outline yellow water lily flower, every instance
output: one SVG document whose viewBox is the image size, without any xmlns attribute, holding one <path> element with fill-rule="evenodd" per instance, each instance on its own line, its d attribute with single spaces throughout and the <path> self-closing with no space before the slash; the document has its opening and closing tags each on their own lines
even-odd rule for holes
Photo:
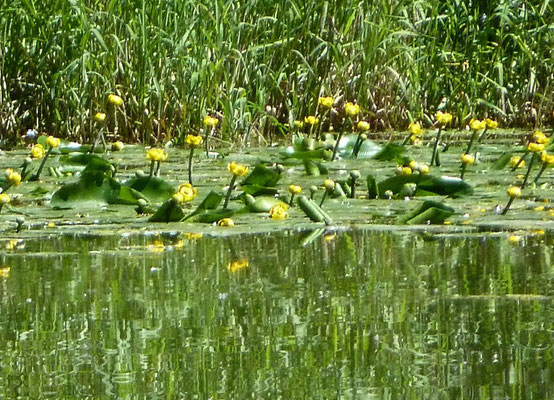
<svg viewBox="0 0 554 400">
<path fill-rule="evenodd" d="M 361 132 L 368 131 L 370 128 L 370 124 L 366 121 L 359 121 L 357 125 L 357 130 Z"/>
<path fill-rule="evenodd" d="M 2 206 L 9 203 L 11 201 L 11 197 L 6 193 L 0 193 L 0 206 Z"/>
<path fill-rule="evenodd" d="M 542 160 L 543 164 L 550 165 L 554 164 L 554 154 L 551 155 L 546 152 L 542 152 L 541 155 L 541 162 Z"/>
<path fill-rule="evenodd" d="M 408 131 L 412 134 L 410 135 L 418 136 L 422 134 L 423 133 L 423 129 L 419 122 L 412 122 L 414 123 L 410 123 L 408 127 Z"/>
<path fill-rule="evenodd" d="M 10 186 L 18 186 L 20 183 L 22 178 L 21 177 L 20 173 L 16 171 L 11 168 L 7 168 L 5 172 L 6 179 L 7 181 Z"/>
<path fill-rule="evenodd" d="M 351 118 L 352 118 L 359 114 L 360 110 L 360 109 L 359 105 L 349 102 L 345 104 L 345 113 Z"/>
<path fill-rule="evenodd" d="M 31 157 L 35 159 L 39 159 L 43 158 L 45 154 L 45 150 L 43 146 L 42 145 L 37 143 L 31 148 Z"/>
<path fill-rule="evenodd" d="M 541 143 L 530 142 L 527 147 L 527 149 L 528 151 L 536 153 L 536 152 L 540 152 L 544 151 L 545 147 L 545 144 Z"/>
<path fill-rule="evenodd" d="M 173 194 L 172 197 L 173 201 L 179 204 L 185 202 L 185 199 L 183 194 L 178 192 L 178 193 Z"/>
<path fill-rule="evenodd" d="M 162 161 L 166 161 L 168 158 L 168 154 L 163 151 L 163 149 L 159 148 L 152 148 L 147 151 L 146 157 L 148 160 L 162 162 Z"/>
<path fill-rule="evenodd" d="M 231 262 L 227 265 L 227 269 L 231 272 L 236 272 L 246 268 L 250 265 L 249 264 L 248 260 L 244 259 L 240 259 L 240 260 L 233 261 Z"/>
<path fill-rule="evenodd" d="M 469 125 L 471 129 L 475 131 L 484 130 L 487 126 L 486 122 L 484 120 L 482 121 L 475 119 L 471 119 Z"/>
<path fill-rule="evenodd" d="M 110 94 L 108 97 L 108 102 L 113 105 L 116 106 L 121 106 L 123 103 L 123 99 L 119 96 L 115 94 Z"/>
<path fill-rule="evenodd" d="M 223 218 L 217 222 L 217 226 L 224 227 L 232 227 L 235 225 L 233 220 L 230 218 Z"/>
<path fill-rule="evenodd" d="M 306 118 L 305 116 L 304 122 L 309 125 L 313 125 L 311 126 L 318 124 L 319 120 L 316 116 L 307 116 Z"/>
<path fill-rule="evenodd" d="M 520 197 L 522 193 L 521 188 L 522 187 L 516 186 L 512 186 L 507 189 L 507 194 L 508 194 L 510 198 L 516 198 Z"/>
<path fill-rule="evenodd" d="M 461 155 L 461 160 L 464 165 L 470 165 L 474 164 L 475 160 L 475 158 L 473 155 L 466 153 L 465 153 Z"/>
<path fill-rule="evenodd" d="M 197 195 L 197 188 L 195 188 L 189 183 L 183 183 L 185 184 L 181 184 L 178 188 L 178 193 L 182 195 L 183 195 L 183 201 L 186 202 L 192 201 Z"/>
<path fill-rule="evenodd" d="M 55 148 L 59 147 L 60 143 L 60 139 L 53 136 L 48 136 L 46 140 L 46 143 L 49 147 L 54 148 Z"/>
<path fill-rule="evenodd" d="M 203 139 L 201 136 L 197 135 L 188 134 L 185 139 L 185 141 L 189 146 L 193 147 L 197 147 L 202 143 Z"/>
<path fill-rule="evenodd" d="M 206 115 L 203 120 L 204 125 L 214 128 L 217 124 L 218 126 L 219 121 L 217 118 L 207 115 Z"/>
<path fill-rule="evenodd" d="M 512 156 L 510 159 L 509 164 L 513 167 L 517 165 L 518 165 L 518 168 L 521 168 L 526 165 L 524 160 L 520 162 L 521 157 L 519 156 Z M 519 166 L 518 164 L 519 162 Z"/>
<path fill-rule="evenodd" d="M 94 119 L 95 121 L 100 123 L 105 121 L 106 117 L 106 113 L 100 112 L 99 112 L 95 114 Z"/>
<path fill-rule="evenodd" d="M 124 143 L 120 141 L 115 141 L 117 142 L 112 143 L 111 147 L 112 151 L 122 151 L 124 147 Z"/>
<path fill-rule="evenodd" d="M 549 138 L 542 132 L 541 131 L 537 131 L 533 134 L 532 139 L 532 141 L 539 144 L 546 144 L 549 142 Z"/>
<path fill-rule="evenodd" d="M 334 103 L 334 99 L 332 97 L 328 96 L 326 97 L 320 97 L 318 101 L 318 104 L 324 108 L 330 109 L 332 108 Z"/>
<path fill-rule="evenodd" d="M 435 116 L 436 120 L 439 125 L 444 126 L 451 122 L 452 118 L 452 115 L 449 113 L 445 113 L 441 111 L 438 111 Z"/>
<path fill-rule="evenodd" d="M 286 204 L 278 204 L 274 206 L 269 210 L 269 214 L 273 220 L 282 220 L 288 218 L 288 211 L 287 213 L 288 208 Z"/>
<path fill-rule="evenodd" d="M 496 129 L 498 126 L 498 122 L 489 118 L 486 118 L 484 121 L 488 129 Z"/>
<path fill-rule="evenodd" d="M 294 185 L 290 185 L 288 189 L 291 194 L 296 194 L 294 195 L 300 194 L 302 190 L 301 186 L 296 185 L 292 184 Z"/>
<path fill-rule="evenodd" d="M 234 162 L 229 163 L 227 167 L 228 170 L 233 174 L 239 176 L 243 176 L 247 175 L 249 171 L 248 167 L 242 164 L 239 164 L 233 161 Z"/>
</svg>

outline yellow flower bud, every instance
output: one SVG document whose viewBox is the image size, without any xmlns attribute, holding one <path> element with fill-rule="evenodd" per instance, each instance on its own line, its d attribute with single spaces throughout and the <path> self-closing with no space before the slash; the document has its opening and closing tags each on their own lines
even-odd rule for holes
<svg viewBox="0 0 554 400">
<path fill-rule="evenodd" d="M 233 227 L 234 225 L 234 221 L 230 218 L 223 218 L 217 222 L 217 226 L 224 227 Z"/>
<path fill-rule="evenodd" d="M 481 121 L 476 119 L 471 119 L 469 125 L 472 130 L 477 131 L 485 129 L 487 126 L 485 121 Z"/>
<path fill-rule="evenodd" d="M 119 96 L 114 94 L 110 94 L 108 97 L 108 102 L 113 105 L 118 107 L 122 105 L 123 103 L 123 99 Z"/>
<path fill-rule="evenodd" d="M 537 131 L 533 134 L 532 139 L 532 141 L 539 144 L 546 144 L 549 142 L 549 138 L 542 132 L 541 131 Z"/>
<path fill-rule="evenodd" d="M 512 167 L 516 165 L 518 165 L 518 168 L 522 168 L 525 164 L 525 161 L 522 161 L 520 164 L 519 161 L 520 161 L 521 157 L 519 156 L 512 156 L 510 159 L 509 163 Z M 519 162 L 519 165 L 518 164 Z"/>
<path fill-rule="evenodd" d="M 302 189 L 300 186 L 296 185 L 290 185 L 288 189 L 291 194 L 300 194 Z"/>
<path fill-rule="evenodd" d="M 370 129 L 370 125 L 368 122 L 364 121 L 359 121 L 357 125 L 357 130 L 363 132 L 363 131 L 367 131 Z"/>
<path fill-rule="evenodd" d="M 233 174 L 239 176 L 243 176 L 247 175 L 249 171 L 248 167 L 242 164 L 239 164 L 233 161 L 234 162 L 229 163 L 227 167 L 228 170 Z"/>
<path fill-rule="evenodd" d="M 533 152 L 540 152 L 544 151 L 545 147 L 545 145 L 541 143 L 538 143 L 532 142 L 528 144 L 527 149 L 528 151 Z"/>
<path fill-rule="evenodd" d="M 551 155 L 546 152 L 542 152 L 541 155 L 541 161 L 546 165 L 550 165 L 554 164 L 554 154 L 552 155 Z"/>
<path fill-rule="evenodd" d="M 59 147 L 60 143 L 60 139 L 53 136 L 48 136 L 46 142 L 47 145 L 52 148 L 56 148 Z"/>
<path fill-rule="evenodd" d="M 333 98 L 328 96 L 329 97 L 320 97 L 318 101 L 319 105 L 323 107 L 324 108 L 330 109 L 332 108 L 334 103 L 334 99 Z"/>
<path fill-rule="evenodd" d="M 319 120 L 317 117 L 313 116 L 307 116 L 306 118 L 305 116 L 304 122 L 309 125 L 313 125 L 311 126 L 318 124 Z"/>
<path fill-rule="evenodd" d="M 486 118 L 484 121 L 487 127 L 492 130 L 492 129 L 496 129 L 498 126 L 498 122 L 489 118 Z"/>
<path fill-rule="evenodd" d="M 415 123 L 410 123 L 408 127 L 408 131 L 409 131 L 411 135 L 417 136 L 422 134 L 423 133 L 423 129 L 419 122 L 413 122 Z"/>
<path fill-rule="evenodd" d="M 102 112 L 99 112 L 95 114 L 94 119 L 95 121 L 100 123 L 105 121 L 106 117 L 106 114 Z"/>
<path fill-rule="evenodd" d="M 152 148 L 147 151 L 146 157 L 148 160 L 160 162 L 165 161 L 168 159 L 168 154 L 163 151 L 163 149 L 159 148 Z"/>
<path fill-rule="evenodd" d="M 277 220 L 281 220 L 285 219 L 289 216 L 287 211 L 288 207 L 284 204 L 278 204 L 274 206 L 269 210 L 269 213 L 272 219 Z"/>
<path fill-rule="evenodd" d="M 37 143 L 31 149 L 31 157 L 36 159 L 40 159 L 44 157 L 45 153 L 45 149 L 44 148 L 42 145 Z"/>
<path fill-rule="evenodd" d="M 112 143 L 111 147 L 112 151 L 119 151 L 123 150 L 124 146 L 124 143 L 120 141 L 115 141 L 117 142 Z"/>
<path fill-rule="evenodd" d="M 4 205 L 10 202 L 11 200 L 10 195 L 6 193 L 0 193 L 0 206 Z"/>
<path fill-rule="evenodd" d="M 510 197 L 511 198 L 517 198 L 521 196 L 522 192 L 520 187 L 518 186 L 512 186 L 507 189 L 507 193 Z"/>
<path fill-rule="evenodd" d="M 217 118 L 206 115 L 203 120 L 204 125 L 205 125 L 208 127 L 212 127 L 212 128 L 218 125 L 219 121 Z"/>
<path fill-rule="evenodd" d="M 329 191 L 334 190 L 335 186 L 335 182 L 334 181 L 330 179 L 326 179 L 324 182 L 324 186 L 327 191 Z"/>
<path fill-rule="evenodd" d="M 469 165 L 474 164 L 475 160 L 474 156 L 470 154 L 466 153 L 461 155 L 461 160 L 464 165 Z"/>
<path fill-rule="evenodd" d="M 359 105 L 349 102 L 345 104 L 345 111 L 348 116 L 352 118 L 356 116 L 360 111 L 360 109 Z"/>
<path fill-rule="evenodd" d="M 452 118 L 452 115 L 449 113 L 443 113 L 442 111 L 438 111 L 435 116 L 436 120 L 439 125 L 444 126 L 451 122 Z"/>
<path fill-rule="evenodd" d="M 11 168 L 7 168 L 5 172 L 6 178 L 7 181 L 10 186 L 18 186 L 20 183 L 22 178 L 19 172 L 15 171 Z"/>
<path fill-rule="evenodd" d="M 194 135 L 188 134 L 185 139 L 185 141 L 189 146 L 193 147 L 197 147 L 202 143 L 203 139 L 202 137 L 198 135 Z"/>
</svg>

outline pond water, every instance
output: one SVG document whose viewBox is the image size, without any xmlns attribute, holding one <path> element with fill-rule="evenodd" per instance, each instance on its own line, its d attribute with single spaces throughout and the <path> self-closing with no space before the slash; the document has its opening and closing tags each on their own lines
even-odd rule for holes
<svg viewBox="0 0 554 400">
<path fill-rule="evenodd" d="M 294 230 L 268 234 L 246 234 L 194 237 L 179 234 L 73 235 L 68 233 L 20 240 L 0 239 L 0 368 L 0 398 L 24 398 L 309 399 L 451 399 L 554 399 L 554 245 L 553 232 L 526 233 L 516 243 L 505 233 L 419 233 L 415 231 L 364 229 L 337 229 L 306 241 L 309 232 Z"/>
</svg>

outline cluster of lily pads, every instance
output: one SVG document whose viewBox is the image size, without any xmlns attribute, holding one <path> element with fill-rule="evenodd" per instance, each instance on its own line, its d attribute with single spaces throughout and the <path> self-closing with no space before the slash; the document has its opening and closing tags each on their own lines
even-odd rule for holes
<svg viewBox="0 0 554 400">
<path fill-rule="evenodd" d="M 497 128 L 497 122 L 488 118 L 482 120 L 472 119 L 469 123 L 472 135 L 461 157 L 460 177 L 433 176 L 430 168 L 440 166 L 441 135 L 452 121 L 452 114 L 437 111 L 433 128 L 437 131 L 429 164 L 415 160 L 405 154 L 408 146 L 422 147 L 423 124 L 418 121 L 410 123 L 406 139 L 397 143 L 388 142 L 383 147 L 368 139 L 370 123 L 362 118 L 359 105 L 352 102 L 339 104 L 331 97 L 320 97 L 316 114 L 297 120 L 292 128 L 292 146 L 285 148 L 280 154 L 281 160 L 292 159 L 300 160 L 307 176 L 325 177 L 309 188 L 309 195 L 302 195 L 303 188 L 295 184 L 288 186 L 288 194 L 277 186 L 285 171 L 279 161 L 248 166 L 234 162 L 228 163 L 229 183 L 225 188 L 210 191 L 193 211 L 188 204 L 197 197 L 198 191 L 194 184 L 193 160 L 196 149 L 205 144 L 205 156 L 209 157 L 209 138 L 214 135 L 219 119 L 208 115 L 204 118 L 205 135 L 188 134 L 184 140 L 190 150 L 188 161 L 188 181 L 175 188 L 162 177 L 161 166 L 170 156 L 165 148 L 151 148 L 146 151 L 149 173 L 137 172 L 134 177 L 121 182 L 117 176 L 117 167 L 101 154 L 106 151 L 104 126 L 107 116 L 104 112 L 97 113 L 93 119 L 100 125 L 98 136 L 92 146 L 73 145 L 52 136 L 40 136 L 30 149 L 29 156 L 20 168 L 8 168 L 0 182 L 0 211 L 11 199 L 8 191 L 26 181 L 39 181 L 46 165 L 51 176 L 63 177 L 56 162 L 46 163 L 53 152 L 61 153 L 58 163 L 75 166 L 78 178 L 64 184 L 51 195 L 51 207 L 67 208 L 79 203 L 99 200 L 103 203 L 133 205 L 138 215 L 149 215 L 150 222 L 171 222 L 180 221 L 214 223 L 220 226 L 233 226 L 233 214 L 249 212 L 262 212 L 276 220 L 287 219 L 290 207 L 299 207 L 312 221 L 329 223 L 333 220 L 325 208 L 325 199 L 330 198 L 402 199 L 434 195 L 455 197 L 471 194 L 474 188 L 464 180 L 465 171 L 478 159 L 477 145 L 486 137 L 487 131 Z M 530 135 L 520 155 L 505 153 L 492 167 L 498 169 L 510 166 L 513 170 L 524 167 L 527 158 L 527 171 L 521 183 L 507 188 L 508 202 L 500 213 L 505 214 L 529 182 L 533 166 L 540 163 L 540 168 L 532 183 L 537 184 L 546 169 L 554 165 L 554 155 L 549 153 L 552 149 L 547 136 L 538 131 Z M 362 180 L 359 170 L 351 170 L 347 179 L 335 181 L 329 178 L 328 164 L 339 158 L 398 162 L 389 178 L 379 181 L 370 173 Z M 442 202 L 427 199 L 412 211 L 398 218 L 398 224 L 442 224 L 455 210 Z M 123 106 L 123 101 L 118 95 L 110 95 L 108 99 L 110 117 L 117 119 L 117 108 Z M 122 151 L 125 147 L 120 141 L 111 145 L 111 151 Z M 98 145 L 101 141 L 104 148 L 100 151 Z M 241 203 L 240 208 L 231 204 Z M 33 160 L 40 160 L 37 166 Z"/>
</svg>

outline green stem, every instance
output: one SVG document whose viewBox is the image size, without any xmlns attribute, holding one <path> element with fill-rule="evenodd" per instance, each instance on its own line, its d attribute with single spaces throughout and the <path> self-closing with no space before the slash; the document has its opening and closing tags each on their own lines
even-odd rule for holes
<svg viewBox="0 0 554 400">
<path fill-rule="evenodd" d="M 350 183 L 351 189 L 350 198 L 355 198 L 356 183 L 356 179 L 352 178 L 351 179 Z"/>
<path fill-rule="evenodd" d="M 515 198 L 511 197 L 506 205 L 503 210 L 501 214 L 502 215 L 506 215 L 506 214 L 511 206 Z"/>
<path fill-rule="evenodd" d="M 161 161 L 157 161 L 157 165 L 156 169 L 155 176 L 158 177 L 160 173 L 161 163 Z"/>
<path fill-rule="evenodd" d="M 210 134 L 213 135 L 214 131 L 215 131 L 215 127 L 212 127 L 210 131 L 207 130 L 209 129 L 206 129 L 205 138 L 205 150 L 206 158 L 209 158 L 209 148 L 208 139 Z M 210 133 L 208 133 L 209 131 Z"/>
<path fill-rule="evenodd" d="M 331 161 L 334 161 L 337 153 L 340 140 L 342 136 L 342 132 L 339 132 L 338 136 L 336 140 L 335 146 L 334 147 L 332 156 Z"/>
<path fill-rule="evenodd" d="M 408 134 L 402 143 L 402 146 L 405 146 L 408 142 L 409 141 L 411 136 L 412 136 L 410 133 L 409 136 Z"/>
<path fill-rule="evenodd" d="M 543 163 L 539 172 L 533 182 L 534 182 L 536 185 L 538 181 L 543 173 L 546 169 L 547 168 L 547 164 L 545 163 Z"/>
<path fill-rule="evenodd" d="M 466 170 L 467 164 L 462 164 L 462 168 L 460 176 L 461 181 L 462 180 L 464 179 L 464 175 Z"/>
<path fill-rule="evenodd" d="M 291 197 L 289 202 L 289 206 L 293 207 L 291 206 L 293 206 L 293 202 L 295 195 L 294 193 L 291 193 Z"/>
<path fill-rule="evenodd" d="M 189 184 L 193 185 L 192 184 L 192 166 L 193 168 L 192 162 L 194 150 L 194 147 L 191 147 L 189 155 L 188 172 Z"/>
<path fill-rule="evenodd" d="M 471 149 L 475 140 L 477 136 L 477 132 L 479 131 L 474 130 L 471 137 L 465 152 L 465 154 L 470 154 Z"/>
<path fill-rule="evenodd" d="M 152 177 L 154 172 L 155 162 L 156 161 L 152 160 L 150 165 L 150 169 L 149 176 Z"/>
<path fill-rule="evenodd" d="M 441 133 L 442 127 L 439 127 L 436 138 L 435 144 L 434 144 L 432 156 L 430 164 L 432 166 L 438 158 L 437 151 Z M 437 161 L 436 166 L 440 166 L 440 161 Z"/>
<path fill-rule="evenodd" d="M 223 208 L 226 209 L 229 203 L 232 191 L 236 181 L 237 175 L 233 174 L 226 196 L 224 203 Z"/>
<path fill-rule="evenodd" d="M 320 202 L 319 207 L 322 207 L 327 195 L 328 191 L 327 188 L 324 193 Z"/>
<path fill-rule="evenodd" d="M 531 170 L 536 157 L 536 153 L 533 153 L 533 154 L 529 163 L 528 169 L 523 182 L 521 186 L 522 189 L 526 186 L 530 173 Z"/>
<path fill-rule="evenodd" d="M 485 135 L 488 129 L 488 126 L 486 126 L 482 133 L 479 136 L 477 142 L 479 144 Z"/>
<path fill-rule="evenodd" d="M 38 181 L 40 177 L 40 175 L 48 157 L 53 149 L 52 147 L 49 147 L 38 169 L 35 174 L 33 174 L 29 180 L 30 181 Z"/>
</svg>

